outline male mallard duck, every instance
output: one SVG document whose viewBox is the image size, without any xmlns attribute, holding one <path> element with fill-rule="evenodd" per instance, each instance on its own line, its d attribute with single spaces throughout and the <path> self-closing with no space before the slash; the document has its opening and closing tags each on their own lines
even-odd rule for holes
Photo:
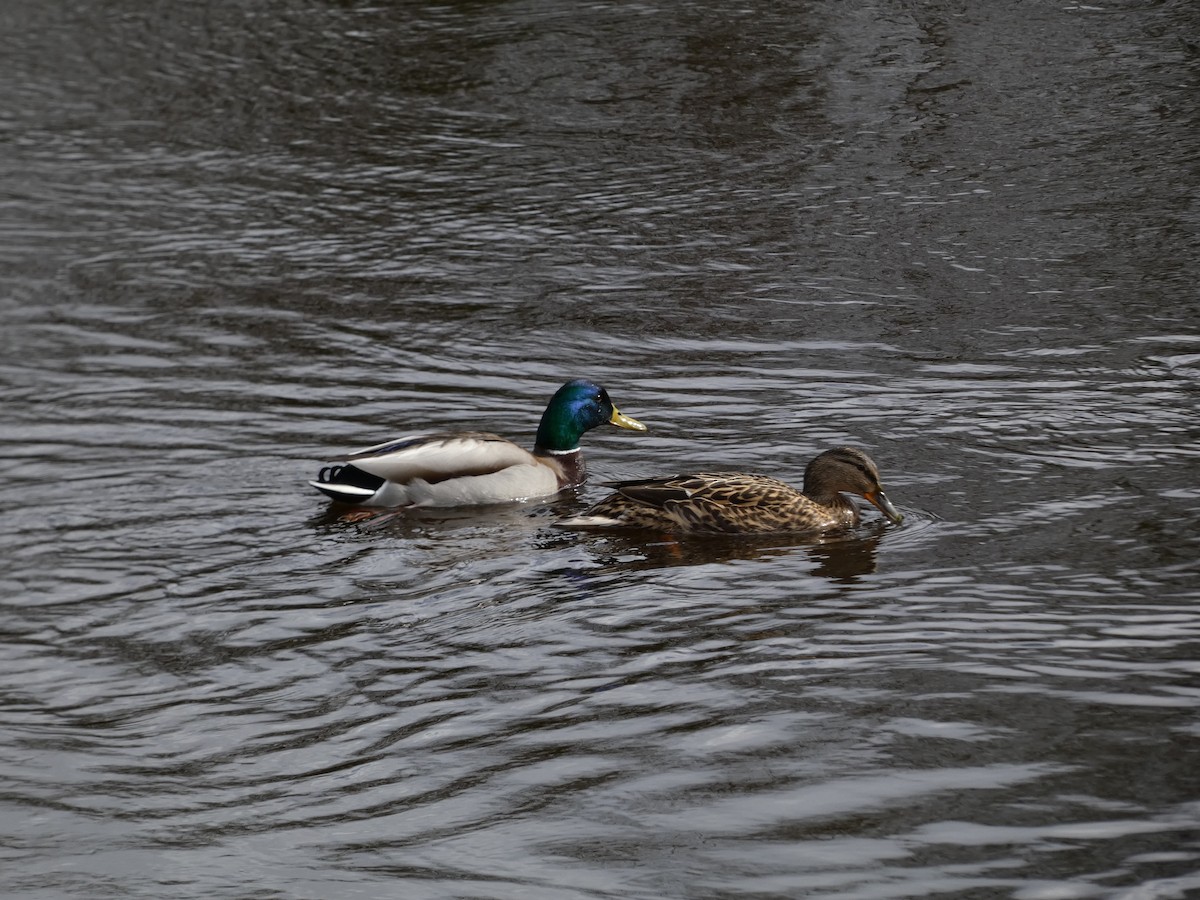
<svg viewBox="0 0 1200 900">
<path fill-rule="evenodd" d="M 325 466 L 311 485 L 337 501 L 368 506 L 412 506 L 449 507 L 515 501 L 552 495 L 563 488 L 581 485 L 587 476 L 579 444 L 582 433 L 606 422 L 633 431 L 646 431 L 645 425 L 617 411 L 603 388 L 587 380 L 578 379 L 565 383 L 552 397 L 542 415 L 532 453 L 495 434 L 478 432 L 440 433 L 407 436 L 351 453 Z"/>
<path fill-rule="evenodd" d="M 845 447 L 822 452 L 806 466 L 803 492 L 769 476 L 735 473 L 694 473 L 614 483 L 617 491 L 588 510 L 585 514 L 558 523 L 564 527 L 633 528 L 689 533 L 754 534 L 781 532 L 816 532 L 855 524 L 859 519 L 858 509 L 841 491 L 863 496 L 895 524 L 904 518 L 883 493 L 876 464 L 861 450 Z"/>
</svg>

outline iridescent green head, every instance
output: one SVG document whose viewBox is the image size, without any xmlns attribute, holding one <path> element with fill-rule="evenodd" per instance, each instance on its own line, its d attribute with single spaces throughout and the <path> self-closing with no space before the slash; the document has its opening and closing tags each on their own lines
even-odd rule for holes
<svg viewBox="0 0 1200 900">
<path fill-rule="evenodd" d="M 556 452 L 566 452 L 578 449 L 581 437 L 586 431 L 605 423 L 636 431 L 646 431 L 646 426 L 636 420 L 622 414 L 617 410 L 602 387 L 584 379 L 575 379 L 564 384 L 552 397 L 543 414 L 536 437 L 535 449 Z"/>
</svg>

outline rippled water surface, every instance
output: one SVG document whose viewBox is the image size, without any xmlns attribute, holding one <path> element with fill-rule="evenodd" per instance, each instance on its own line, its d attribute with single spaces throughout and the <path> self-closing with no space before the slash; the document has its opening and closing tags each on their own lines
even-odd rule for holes
<svg viewBox="0 0 1200 900">
<path fill-rule="evenodd" d="M 0 662 L 0 895 L 17 898 L 598 898 L 837 897 L 1179 898 L 1200 896 L 1200 306 L 1200 13 L 1193 2 L 684 2 L 672 4 L 249 2 L 170 4 L 14 0 L 0 6 L 5 99 L 0 106 Z M 596 430 L 585 439 L 592 483 L 554 501 L 348 524 L 304 484 L 328 455 L 419 428 L 478 427 L 529 442 L 548 394 L 576 374 L 598 379 L 648 434 Z M 552 523 L 604 495 L 603 480 L 698 468 L 761 470 L 797 482 L 816 451 L 847 442 L 869 450 L 907 521 L 897 529 L 870 512 L 853 532 L 820 539 L 690 540 L 567 532 Z"/>
</svg>

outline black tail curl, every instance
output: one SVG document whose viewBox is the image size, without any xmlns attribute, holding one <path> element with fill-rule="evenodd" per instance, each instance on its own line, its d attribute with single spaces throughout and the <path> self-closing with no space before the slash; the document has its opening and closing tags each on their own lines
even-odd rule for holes
<svg viewBox="0 0 1200 900">
<path fill-rule="evenodd" d="M 349 463 L 328 465 L 321 468 L 313 485 L 333 499 L 353 503 L 362 502 L 368 495 L 360 495 L 352 492 L 348 493 L 338 490 L 343 486 L 365 490 L 373 493 L 384 485 L 385 479 L 367 472 Z"/>
</svg>

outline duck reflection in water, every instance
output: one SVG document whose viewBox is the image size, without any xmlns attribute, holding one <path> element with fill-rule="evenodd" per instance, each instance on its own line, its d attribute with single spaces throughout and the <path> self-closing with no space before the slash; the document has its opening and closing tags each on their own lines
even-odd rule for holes
<svg viewBox="0 0 1200 900">
<path fill-rule="evenodd" d="M 588 578 L 609 571 L 630 571 L 734 562 L 744 560 L 771 560 L 802 552 L 816 565 L 809 574 L 839 582 L 850 582 L 877 571 L 876 550 L 887 526 L 878 521 L 853 531 L 816 535 L 691 535 L 685 540 L 655 535 L 651 541 L 633 531 L 612 531 L 588 542 L 588 549 L 599 565 L 599 572 L 587 572 Z"/>
</svg>

